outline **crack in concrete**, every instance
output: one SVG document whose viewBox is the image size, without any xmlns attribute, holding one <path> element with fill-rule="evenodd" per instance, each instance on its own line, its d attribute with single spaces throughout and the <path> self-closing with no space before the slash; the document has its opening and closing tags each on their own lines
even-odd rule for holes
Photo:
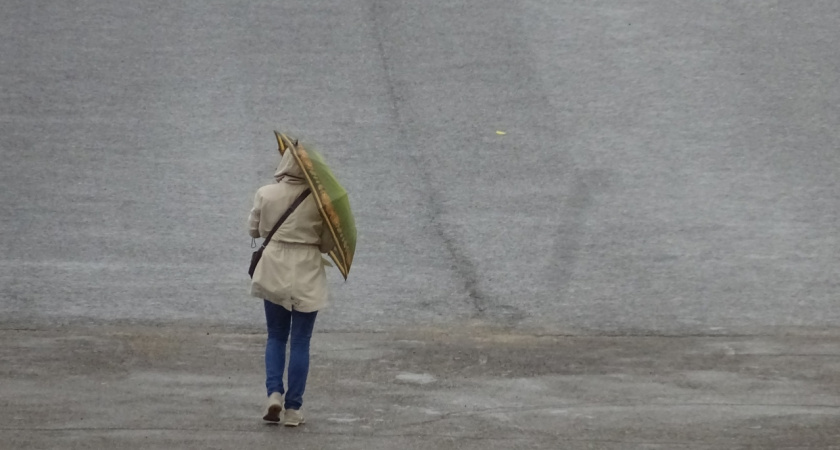
<svg viewBox="0 0 840 450">
<path fill-rule="evenodd" d="M 417 167 L 419 176 L 427 194 L 425 199 L 430 211 L 429 220 L 437 237 L 442 241 L 452 263 L 451 268 L 462 282 L 470 303 L 478 317 L 482 317 L 488 305 L 487 296 L 479 287 L 478 276 L 476 266 L 463 249 L 458 243 L 456 238 L 449 233 L 441 219 L 444 214 L 442 195 L 434 186 L 428 167 L 428 163 L 422 159 L 422 152 L 408 152 L 408 157 Z M 369 9 L 370 13 L 370 19 L 373 24 L 375 38 L 384 76 L 391 109 L 392 120 L 402 141 L 409 142 L 400 110 L 401 97 L 397 93 L 396 84 L 381 30 L 384 28 L 381 18 L 384 14 L 384 6 L 379 1 L 372 1 Z"/>
</svg>

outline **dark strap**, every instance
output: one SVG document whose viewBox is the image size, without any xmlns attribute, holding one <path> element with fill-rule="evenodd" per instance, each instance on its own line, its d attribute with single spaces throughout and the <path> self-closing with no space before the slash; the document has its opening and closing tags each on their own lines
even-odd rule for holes
<svg viewBox="0 0 840 450">
<path fill-rule="evenodd" d="M 279 228 L 282 224 L 288 217 L 304 200 L 312 191 L 308 188 L 300 194 L 286 211 L 279 219 L 272 229 L 266 237 L 261 247 L 264 249 L 269 242 L 271 238 Z"/>
</svg>

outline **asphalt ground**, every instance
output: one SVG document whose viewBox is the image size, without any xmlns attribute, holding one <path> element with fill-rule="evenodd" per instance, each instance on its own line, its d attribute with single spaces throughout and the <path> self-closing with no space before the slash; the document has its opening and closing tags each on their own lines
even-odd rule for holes
<svg viewBox="0 0 840 450">
<path fill-rule="evenodd" d="M 6 2 L 2 19 L 0 133 L 2 156 L 2 315 L 4 323 L 96 323 L 110 320 L 258 324 L 259 308 L 245 297 L 250 244 L 244 225 L 255 188 L 270 181 L 277 159 L 272 129 L 289 130 L 323 152 L 350 193 L 359 228 L 358 252 L 349 282 L 332 273 L 334 308 L 321 319 L 330 330 L 364 330 L 480 319 L 522 329 L 691 332 L 758 326 L 836 326 L 838 322 L 838 140 L 837 2 L 670 2 L 653 0 L 630 2 L 453 2 L 186 2 L 175 5 L 153 2 Z"/>
<path fill-rule="evenodd" d="M 721 374 L 709 379 L 742 391 L 756 421 L 768 405 L 792 405 L 771 413 L 791 422 L 761 422 L 755 430 L 702 421 L 706 410 L 684 397 L 686 415 L 663 413 L 646 418 L 645 427 L 615 419 L 633 439 L 600 444 L 573 422 L 511 419 L 556 434 L 508 444 L 551 447 L 554 436 L 580 437 L 581 448 L 666 446 L 676 423 L 706 422 L 697 444 L 729 448 L 714 435 L 730 436 L 732 445 L 827 448 L 837 416 L 831 373 L 836 370 L 840 252 L 838 232 L 840 85 L 837 53 L 840 7 L 835 1 L 596 1 L 454 2 L 364 1 L 52 2 L 4 1 L 0 29 L 0 325 L 4 335 L 3 374 L 4 423 L 3 435 L 34 448 L 59 446 L 55 433 L 67 432 L 76 444 L 108 448 L 121 437 L 137 446 L 142 429 L 166 439 L 200 439 L 189 414 L 170 431 L 151 418 L 117 414 L 121 397 L 130 396 L 132 374 L 146 374 L 144 359 L 105 364 L 88 342 L 116 342 L 104 352 L 118 356 L 120 339 L 185 339 L 182 352 L 203 355 L 208 342 L 182 336 L 204 329 L 225 330 L 228 345 L 256 345 L 262 321 L 260 301 L 247 297 L 247 215 L 254 189 L 269 181 L 277 160 L 272 130 L 288 131 L 323 152 L 350 193 L 360 236 L 349 281 L 331 272 L 332 304 L 318 318 L 324 352 L 336 341 L 364 336 L 374 352 L 413 332 L 428 347 L 440 336 L 475 333 L 525 336 L 535 352 L 514 349 L 498 358 L 528 365 L 544 362 L 536 336 L 604 338 L 647 354 L 652 368 L 681 366 L 682 356 L 655 351 L 677 339 L 709 340 L 743 339 L 776 355 L 805 355 L 801 361 L 759 357 L 767 372 L 743 386 Z M 202 370 L 223 378 L 237 356 L 217 349 L 231 364 L 160 362 L 159 370 L 200 391 Z M 610 401 L 633 398 L 636 366 L 619 357 L 609 372 L 630 378 Z M 64 406 L 87 402 L 88 427 L 51 413 L 49 397 Z M 406 367 L 428 360 L 398 351 L 393 363 L 441 378 L 449 367 L 438 360 L 422 371 Z M 151 399 L 173 397 L 152 377 L 133 383 Z M 760 401 L 774 374 L 791 401 Z M 537 381 L 555 396 L 575 392 L 575 380 Z M 382 444 L 421 448 L 437 443 L 422 433 Z M 313 397 L 313 428 L 332 416 L 323 398 Z M 259 394 L 259 368 L 252 363 L 241 387 Z M 706 379 L 695 388 L 719 399 L 733 394 Z M 91 383 L 126 380 L 125 391 L 94 391 Z M 569 353 L 559 355 L 551 376 L 568 375 Z M 40 428 L 30 423 L 44 409 L 53 420 Z M 465 420 L 462 432 L 483 435 L 485 428 Z M 703 370 L 727 372 L 723 361 L 712 359 Z M 395 395 L 394 405 L 411 408 L 411 400 Z M 347 447 L 380 445 L 362 437 Z M 815 415 L 814 395 L 829 399 Z M 466 373 L 479 385 L 486 379 L 478 370 Z M 673 441 L 688 447 L 695 439 L 687 434 Z M 448 418 L 460 418 L 441 406 L 431 409 Z M 467 396 L 466 378 L 451 391 Z M 358 422 L 374 420 L 368 411 L 357 411 Z M 164 405 L 137 406 L 159 415 Z M 59 383 L 64 371 L 84 374 Z M 399 384 L 385 383 L 385 392 L 399 392 Z M 475 401 L 481 411 L 500 405 Z M 496 373 L 501 384 L 519 379 Z M 731 369 L 744 377 L 750 364 Z M 474 342 L 457 351 L 477 353 Z M 188 411 L 188 401 L 170 412 Z"/>
</svg>

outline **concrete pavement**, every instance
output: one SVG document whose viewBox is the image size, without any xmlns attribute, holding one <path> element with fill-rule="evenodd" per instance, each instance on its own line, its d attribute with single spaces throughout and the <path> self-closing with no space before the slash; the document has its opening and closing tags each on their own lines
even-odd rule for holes
<svg viewBox="0 0 840 450">
<path fill-rule="evenodd" d="M 263 400 L 262 355 L 264 336 L 259 330 L 204 327 L 184 328 L 131 325 L 0 331 L 0 449 L 228 449 L 232 448 L 439 449 L 821 449 L 840 448 L 840 338 L 836 331 L 787 329 L 781 335 L 699 336 L 538 336 L 488 328 L 477 323 L 459 328 L 414 328 L 382 333 L 316 332 L 313 341 L 311 375 L 305 398 L 306 425 L 292 430 L 261 422 Z"/>
</svg>

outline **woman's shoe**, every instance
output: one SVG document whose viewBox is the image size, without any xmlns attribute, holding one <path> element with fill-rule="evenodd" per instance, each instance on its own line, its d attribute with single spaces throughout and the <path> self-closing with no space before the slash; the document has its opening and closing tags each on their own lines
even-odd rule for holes
<svg viewBox="0 0 840 450">
<path fill-rule="evenodd" d="M 299 410 L 288 409 L 290 410 L 286 410 L 284 417 L 284 425 L 288 427 L 295 427 L 305 423 L 305 419 Z"/>
<path fill-rule="evenodd" d="M 269 397 L 265 415 L 264 414 L 263 420 L 276 423 L 280 421 L 280 416 L 283 410 L 283 401 L 282 394 L 274 391 Z"/>
</svg>

